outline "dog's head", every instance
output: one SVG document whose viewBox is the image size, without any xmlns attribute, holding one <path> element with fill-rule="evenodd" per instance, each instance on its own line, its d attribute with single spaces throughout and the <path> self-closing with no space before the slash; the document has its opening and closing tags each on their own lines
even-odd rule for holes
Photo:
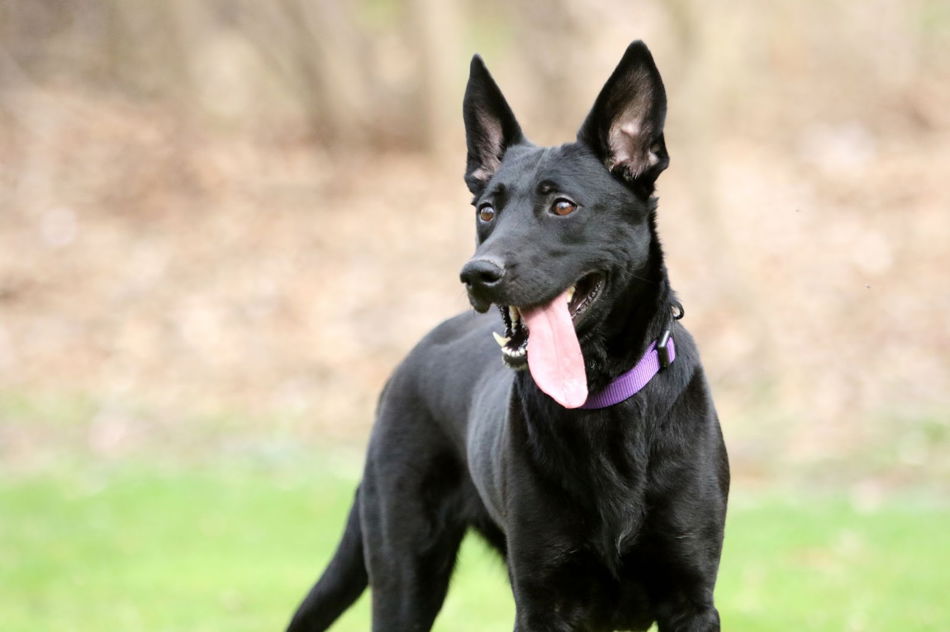
<svg viewBox="0 0 950 632">
<path fill-rule="evenodd" d="M 663 133 L 666 105 L 665 89 L 648 48 L 640 41 L 632 43 L 601 91 L 574 142 L 556 147 L 536 147 L 526 139 L 506 100 L 479 57 L 473 57 L 463 108 L 468 150 L 465 180 L 475 199 L 478 249 L 460 272 L 473 308 L 484 313 L 493 303 L 501 309 L 506 328 L 505 336 L 496 336 L 506 363 L 514 369 L 529 367 L 537 385 L 565 407 L 579 407 L 588 396 L 582 346 L 608 318 L 614 306 L 626 296 L 632 281 L 644 275 L 651 258 L 653 195 L 655 179 L 669 163 Z"/>
</svg>

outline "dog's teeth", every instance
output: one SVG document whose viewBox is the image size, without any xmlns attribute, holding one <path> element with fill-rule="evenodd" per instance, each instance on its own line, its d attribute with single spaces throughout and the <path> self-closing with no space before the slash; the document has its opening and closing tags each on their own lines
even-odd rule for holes
<svg viewBox="0 0 950 632">
<path fill-rule="evenodd" d="M 520 322 L 520 313 L 517 307 L 509 306 L 509 317 L 513 326 Z"/>
<path fill-rule="evenodd" d="M 574 285 L 569 288 L 566 293 L 567 297 L 567 302 L 570 303 L 573 298 L 574 295 L 576 290 L 576 285 Z"/>
<path fill-rule="evenodd" d="M 499 346 L 503 348 L 507 345 L 510 340 L 510 338 L 499 334 L 493 331 L 492 334 L 495 340 Z"/>
<path fill-rule="evenodd" d="M 520 347 L 516 349 L 512 349 L 505 346 L 502 351 L 504 356 L 511 358 L 520 358 L 526 355 L 526 347 Z"/>
</svg>

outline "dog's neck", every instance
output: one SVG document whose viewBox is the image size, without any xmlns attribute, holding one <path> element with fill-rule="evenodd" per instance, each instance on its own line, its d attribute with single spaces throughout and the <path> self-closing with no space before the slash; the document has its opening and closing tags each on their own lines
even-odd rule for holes
<svg viewBox="0 0 950 632">
<path fill-rule="evenodd" d="M 588 341 L 584 350 L 587 367 L 588 383 L 591 392 L 598 392 L 623 373 L 629 370 L 637 363 L 652 341 L 658 338 L 666 327 L 670 326 L 674 307 L 678 305 L 667 275 L 662 249 L 655 227 L 655 215 L 651 212 L 650 221 L 651 240 L 649 256 L 645 264 L 634 272 L 613 308 L 595 333 Z"/>
</svg>

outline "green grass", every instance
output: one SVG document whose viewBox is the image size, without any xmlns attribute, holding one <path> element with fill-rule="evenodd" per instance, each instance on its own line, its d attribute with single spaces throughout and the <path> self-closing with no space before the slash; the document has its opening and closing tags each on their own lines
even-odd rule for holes
<svg viewBox="0 0 950 632">
<path fill-rule="evenodd" d="M 226 467 L 115 465 L 99 468 L 60 466 L 50 473 L 6 475 L 0 481 L 0 626 L 5 632 L 63 630 L 280 630 L 335 546 L 351 497 L 353 479 L 329 473 L 329 466 L 260 468 L 244 462 Z M 872 510 L 859 511 L 841 497 L 742 496 L 739 492 L 731 508 L 717 600 L 726 630 L 950 630 L 950 549 L 947 538 L 950 509 L 934 502 L 893 499 Z M 502 565 L 475 539 L 465 544 L 452 590 L 435 629 L 444 631 L 511 630 L 513 608 Z M 368 603 L 365 597 L 335 626 L 334 631 L 368 630 Z"/>
</svg>

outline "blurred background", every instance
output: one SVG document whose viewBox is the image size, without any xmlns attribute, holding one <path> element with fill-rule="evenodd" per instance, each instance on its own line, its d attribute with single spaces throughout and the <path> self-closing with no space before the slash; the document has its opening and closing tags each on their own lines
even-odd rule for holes
<svg viewBox="0 0 950 632">
<path fill-rule="evenodd" d="M 481 52 L 531 139 L 544 145 L 569 141 L 629 41 L 643 38 L 651 48 L 667 85 L 669 169 L 659 180 L 659 222 L 672 279 L 704 356 L 733 463 L 736 491 L 720 590 L 724 618 L 748 630 L 782 629 L 767 613 L 805 629 L 863 630 L 888 621 L 922 631 L 950 626 L 944 570 L 919 571 L 935 554 L 950 563 L 945 534 L 950 486 L 950 186 L 950 5 L 940 0 L 802 1 L 625 1 L 321 0 L 0 0 L 0 475 L 0 550 L 15 629 L 97 629 L 117 621 L 130 629 L 221 629 L 224 616 L 239 628 L 279 627 L 332 548 L 359 470 L 377 393 L 394 365 L 428 328 L 468 306 L 456 273 L 473 249 L 473 215 L 462 179 L 464 152 L 461 100 L 471 53 Z M 446 605 L 446 630 L 487 629 L 481 589 L 498 605 L 498 625 L 511 625 L 503 574 L 475 553 L 461 598 Z M 815 614 L 786 583 L 811 586 L 839 609 Z M 777 567 L 802 571 L 797 580 L 774 576 Z M 877 590 L 909 599 L 878 604 Z M 191 560 L 190 582 L 181 583 L 181 560 Z M 348 625 L 365 628 L 365 606 Z"/>
</svg>

